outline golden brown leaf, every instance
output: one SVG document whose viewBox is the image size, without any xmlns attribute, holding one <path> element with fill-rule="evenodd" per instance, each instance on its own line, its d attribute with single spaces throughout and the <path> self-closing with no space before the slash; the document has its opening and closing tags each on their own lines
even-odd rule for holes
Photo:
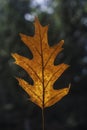
<svg viewBox="0 0 87 130">
<path fill-rule="evenodd" d="M 34 26 L 35 24 L 35 34 L 33 37 L 27 36 L 23 34 L 20 34 L 22 40 L 25 44 L 31 51 L 33 55 L 33 57 L 31 60 L 25 57 L 15 53 L 16 54 L 12 54 L 12 55 L 15 59 L 16 60 L 15 63 L 20 66 L 30 75 L 34 82 L 34 85 L 31 85 L 23 79 L 19 78 L 17 78 L 21 87 L 29 94 L 30 98 L 30 100 L 36 104 L 43 109 L 43 108 L 48 107 L 54 104 L 66 95 L 67 95 L 68 91 L 69 91 L 69 87 L 67 88 L 60 89 L 58 90 L 54 90 L 53 87 L 54 82 L 58 79 L 61 75 L 69 66 L 69 65 L 63 63 L 56 66 L 54 66 L 54 61 L 57 55 L 61 50 L 62 52 L 62 46 L 64 42 L 63 40 L 61 41 L 57 44 L 52 47 L 50 47 L 48 43 L 47 36 L 48 26 L 42 27 L 37 18 L 35 20 Z"/>
</svg>

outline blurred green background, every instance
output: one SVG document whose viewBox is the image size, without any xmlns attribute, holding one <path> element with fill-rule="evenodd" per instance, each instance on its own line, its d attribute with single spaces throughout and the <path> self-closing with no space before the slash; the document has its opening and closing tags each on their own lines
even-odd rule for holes
<svg viewBox="0 0 87 130">
<path fill-rule="evenodd" d="M 32 84 L 33 82 L 32 80 L 23 69 L 18 66 L 14 64 L 14 60 L 10 54 L 15 52 L 32 59 L 32 55 L 31 53 L 21 40 L 19 34 L 20 32 L 31 36 L 34 34 L 34 28 L 33 23 L 35 16 L 39 16 L 38 17 L 42 25 L 46 25 L 49 24 L 48 39 L 50 47 L 51 46 L 57 43 L 64 38 L 65 43 L 64 46 L 64 50 L 56 57 L 55 61 L 55 65 L 63 62 L 69 64 L 70 68 L 66 70 L 60 78 L 55 82 L 54 87 L 56 89 L 63 88 L 67 86 L 71 81 L 71 88 L 69 94 L 60 101 L 53 106 L 45 109 L 45 130 L 87 130 L 87 0 L 0 0 L 0 130 L 42 130 L 42 124 L 41 109 L 37 106 L 29 101 L 29 96 L 23 91 L 21 87 L 19 87 L 18 83 L 14 77 L 17 76 L 25 79 Z"/>
</svg>

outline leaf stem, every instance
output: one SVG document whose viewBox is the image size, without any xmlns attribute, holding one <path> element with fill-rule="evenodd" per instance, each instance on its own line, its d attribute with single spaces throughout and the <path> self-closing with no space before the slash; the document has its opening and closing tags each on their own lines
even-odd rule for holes
<svg viewBox="0 0 87 130">
<path fill-rule="evenodd" d="M 44 108 L 42 108 L 42 129 L 45 130 L 45 126 L 44 119 Z"/>
</svg>

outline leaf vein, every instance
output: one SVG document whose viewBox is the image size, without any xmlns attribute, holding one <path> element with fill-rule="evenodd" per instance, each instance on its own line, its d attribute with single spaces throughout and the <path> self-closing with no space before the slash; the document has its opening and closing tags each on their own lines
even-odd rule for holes
<svg viewBox="0 0 87 130">
<path fill-rule="evenodd" d="M 46 89 L 49 83 L 52 79 L 52 78 L 60 69 L 60 68 L 54 73 L 53 73 L 51 77 L 48 81 L 45 87 L 45 89 Z"/>
<path fill-rule="evenodd" d="M 25 63 L 35 74 L 42 84 L 42 81 L 38 75 L 32 67 L 26 63 Z M 24 64 L 24 63 L 23 62 L 23 64 Z M 24 67 L 24 69 L 25 69 L 25 68 Z"/>
<path fill-rule="evenodd" d="M 42 102 L 41 98 L 30 88 L 25 89 L 30 91 Z"/>
<path fill-rule="evenodd" d="M 59 46 L 57 46 L 50 55 L 47 60 L 44 66 L 44 68 L 45 68 L 52 56 Z"/>
</svg>

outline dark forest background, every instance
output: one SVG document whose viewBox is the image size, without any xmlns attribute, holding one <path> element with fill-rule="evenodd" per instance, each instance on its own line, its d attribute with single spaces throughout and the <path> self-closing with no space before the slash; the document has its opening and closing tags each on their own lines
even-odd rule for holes
<svg viewBox="0 0 87 130">
<path fill-rule="evenodd" d="M 66 70 L 60 78 L 54 83 L 54 88 L 57 89 L 68 86 L 69 83 L 71 83 L 71 88 L 69 94 L 60 101 L 53 106 L 45 109 L 45 124 L 46 130 L 87 130 L 87 0 L 0 0 L 0 130 L 42 130 L 42 124 L 41 109 L 37 106 L 29 101 L 29 97 L 22 89 L 18 84 L 15 78 L 17 76 L 24 78 L 32 84 L 32 80 L 23 69 L 18 66 L 14 64 L 14 60 L 11 56 L 11 52 L 12 53 L 16 52 L 27 57 L 31 58 L 31 53 L 28 49 L 22 42 L 19 35 L 20 32 L 31 36 L 34 34 L 34 29 L 33 22 L 36 15 L 39 19 L 42 25 L 46 25 L 49 24 L 48 39 L 50 46 L 57 43 L 64 38 L 65 43 L 64 46 L 64 50 L 57 56 L 55 60 L 55 65 L 63 62 L 69 64 L 70 68 Z"/>
</svg>

